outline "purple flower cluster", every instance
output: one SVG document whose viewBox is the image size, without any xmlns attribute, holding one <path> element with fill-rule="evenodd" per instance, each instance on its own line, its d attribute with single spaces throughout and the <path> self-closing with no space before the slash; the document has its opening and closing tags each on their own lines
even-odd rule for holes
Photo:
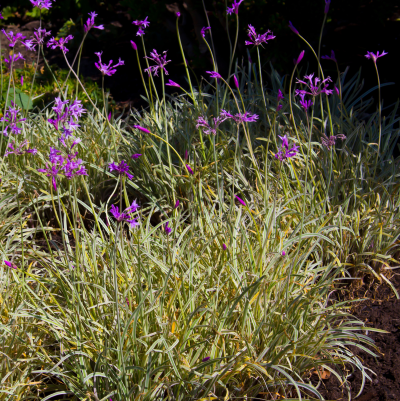
<svg viewBox="0 0 400 401">
<path fill-rule="evenodd" d="M 61 48 L 59 49 L 64 53 L 68 52 L 69 51 L 65 46 L 66 43 L 74 38 L 72 35 L 68 35 L 67 37 L 58 39 L 58 40 L 54 38 L 54 37 L 49 40 L 47 44 L 47 47 L 51 47 L 53 50 L 57 48 Z"/>
<path fill-rule="evenodd" d="M 52 0 L 30 0 L 31 4 L 35 7 L 37 7 L 41 9 L 46 9 L 48 10 L 52 5 Z"/>
<path fill-rule="evenodd" d="M 286 135 L 282 137 L 280 135 L 279 137 L 282 141 L 282 145 L 281 149 L 275 156 L 275 158 L 279 159 L 281 161 L 285 161 L 285 160 L 295 156 L 297 153 L 299 149 L 297 145 L 293 145 L 289 150 L 289 146 L 287 137 Z"/>
<path fill-rule="evenodd" d="M 380 54 L 379 50 L 376 54 L 375 54 L 371 52 L 367 51 L 367 54 L 365 56 L 366 58 L 371 59 L 376 63 L 377 59 L 384 56 L 388 54 L 388 53 L 384 51 Z"/>
<path fill-rule="evenodd" d="M 329 77 L 321 81 L 321 78 L 315 77 L 313 82 L 314 73 L 304 77 L 308 82 L 301 80 L 297 79 L 297 83 L 301 83 L 307 87 L 309 91 L 300 89 L 297 89 L 295 92 L 296 95 L 306 94 L 310 95 L 314 97 L 319 95 L 322 93 L 329 95 L 333 93 L 334 90 L 328 89 L 329 84 L 325 84 L 328 82 L 332 82 L 331 78 Z"/>
<path fill-rule="evenodd" d="M 25 118 L 19 118 L 18 114 L 19 115 L 21 110 L 17 108 L 13 102 L 11 102 L 11 106 L 6 110 L 4 117 L 1 118 L 0 121 L 8 123 L 3 132 L 3 135 L 8 136 L 8 129 L 12 134 L 17 135 L 21 133 L 22 129 L 22 128 L 18 126 L 18 124 L 23 122 L 27 119 Z"/>
<path fill-rule="evenodd" d="M 230 8 L 228 6 L 227 10 L 227 14 L 231 15 L 233 13 L 238 14 L 240 4 L 245 0 L 234 0 Z"/>
<path fill-rule="evenodd" d="M 119 212 L 119 208 L 114 205 L 112 205 L 110 211 L 111 213 L 118 222 L 122 222 L 125 221 L 129 223 L 132 229 L 140 225 L 136 218 L 131 218 L 130 213 L 134 213 L 139 207 L 135 199 L 130 206 L 122 212 L 123 211 Z"/>
<path fill-rule="evenodd" d="M 121 66 L 119 65 L 124 65 L 124 61 L 122 61 L 120 57 L 119 60 L 115 65 L 112 65 L 113 60 L 110 60 L 109 64 L 103 64 L 101 58 L 103 52 L 95 52 L 99 59 L 99 62 L 95 62 L 95 66 L 99 69 L 103 76 L 104 75 L 110 76 L 113 75 L 116 71 L 116 67 Z"/>
<path fill-rule="evenodd" d="M 221 111 L 221 115 L 225 120 L 228 119 L 232 119 L 234 120 L 236 124 L 240 124 L 244 122 L 255 122 L 259 117 L 258 115 L 247 112 L 243 113 L 244 114 L 238 113 L 234 115 L 233 115 L 228 112 L 227 111 L 222 109 Z"/>
<path fill-rule="evenodd" d="M 38 45 L 43 45 L 45 37 L 51 34 L 51 32 L 41 28 L 35 29 L 34 36 L 22 43 L 27 49 L 31 51 L 35 51 L 35 46 Z"/>
<path fill-rule="evenodd" d="M 87 33 L 91 28 L 95 28 L 100 30 L 104 30 L 104 26 L 102 25 L 95 26 L 94 24 L 94 20 L 97 15 L 99 15 L 94 12 L 89 12 L 91 13 L 88 13 L 90 17 L 88 18 L 86 23 L 84 26 L 84 31 Z"/>
<path fill-rule="evenodd" d="M 26 38 L 26 37 L 21 34 L 22 33 L 17 33 L 15 36 L 12 30 L 8 33 L 4 30 L 6 29 L 2 29 L 3 34 L 4 34 L 9 41 L 9 47 L 13 48 L 19 40 L 20 41 L 21 41 Z"/>
<path fill-rule="evenodd" d="M 15 141 L 10 142 L 7 147 L 10 149 L 5 152 L 4 157 L 8 156 L 9 154 L 20 155 L 27 154 L 25 153 L 35 154 L 37 153 L 37 149 L 33 148 L 28 148 L 26 147 L 30 145 L 29 144 L 27 140 L 23 140 L 18 146 L 16 145 Z"/>
<path fill-rule="evenodd" d="M 150 23 L 148 20 L 148 16 L 145 16 L 147 17 L 143 20 L 137 20 L 132 22 L 132 24 L 138 26 L 138 30 L 136 34 L 136 36 L 141 36 L 145 34 L 144 29 L 148 27 Z"/>
<path fill-rule="evenodd" d="M 4 61 L 7 64 L 8 68 L 11 68 L 11 64 L 15 64 L 15 62 L 21 59 L 25 60 L 21 53 L 18 53 L 18 55 L 16 54 L 10 55 L 9 58 L 5 58 Z"/>
<path fill-rule="evenodd" d="M 82 165 L 83 161 L 77 157 L 79 152 L 73 154 L 69 154 L 65 157 L 62 156 L 60 151 L 54 148 L 50 147 L 49 163 L 46 162 L 46 169 L 38 169 L 39 172 L 45 173 L 47 177 L 51 177 L 54 190 L 57 190 L 56 179 L 58 175 L 63 175 L 69 180 L 77 176 L 83 175 L 87 175 L 87 169 Z"/>
<path fill-rule="evenodd" d="M 211 124 L 204 118 L 206 117 L 201 116 L 195 121 L 197 122 L 196 127 L 197 129 L 201 127 L 203 130 L 204 134 L 209 135 L 211 134 L 216 135 L 218 126 L 224 121 L 227 119 L 221 115 L 220 116 L 212 118 L 212 122 Z"/>
<path fill-rule="evenodd" d="M 346 136 L 342 134 L 339 134 L 334 136 L 330 136 L 329 139 L 324 133 L 321 139 L 322 144 L 329 150 L 336 144 L 336 140 L 339 139 L 343 140 L 346 139 Z"/>
<path fill-rule="evenodd" d="M 203 27 L 201 30 L 201 34 L 203 37 L 204 39 L 205 37 L 206 30 L 210 30 L 212 28 L 208 27 Z"/>
<path fill-rule="evenodd" d="M 124 162 L 126 161 L 123 160 L 118 164 L 114 162 L 113 162 L 109 164 L 109 168 L 110 172 L 116 171 L 118 175 L 122 176 L 124 175 L 128 177 L 128 178 L 132 180 L 133 179 L 133 175 L 129 173 L 129 165 Z"/>
<path fill-rule="evenodd" d="M 56 119 L 48 119 L 48 122 L 54 126 L 56 130 L 63 128 L 65 134 L 68 130 L 67 137 L 74 131 L 79 127 L 78 120 L 86 110 L 82 106 L 80 100 L 75 100 L 69 105 L 69 100 L 62 101 L 60 97 L 55 98 L 55 106 L 51 109 L 53 109 L 56 115 Z"/>
<path fill-rule="evenodd" d="M 250 41 L 245 41 L 246 46 L 247 45 L 253 45 L 257 46 L 261 45 L 262 47 L 263 42 L 267 44 L 268 40 L 271 40 L 275 38 L 275 37 L 272 32 L 273 31 L 268 30 L 266 33 L 262 34 L 257 34 L 254 27 L 253 26 L 249 24 L 248 27 L 248 35 L 250 39 Z"/>
<path fill-rule="evenodd" d="M 165 65 L 171 61 L 166 59 L 167 58 L 166 51 L 163 52 L 160 56 L 154 48 L 153 51 L 149 53 L 151 57 L 146 56 L 145 58 L 149 59 L 156 63 L 156 65 L 151 66 L 143 71 L 148 72 L 149 76 L 152 72 L 156 76 L 158 76 L 158 71 L 159 69 L 164 71 L 167 76 L 169 72 L 165 69 Z"/>
<path fill-rule="evenodd" d="M 312 100 L 306 100 L 305 98 L 305 94 L 299 94 L 300 100 L 299 102 L 302 107 L 306 112 L 310 106 L 311 107 L 313 104 Z"/>
</svg>

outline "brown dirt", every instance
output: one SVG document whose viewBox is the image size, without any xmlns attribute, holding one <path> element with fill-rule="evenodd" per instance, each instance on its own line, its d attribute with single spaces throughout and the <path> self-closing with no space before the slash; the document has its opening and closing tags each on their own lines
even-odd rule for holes
<svg viewBox="0 0 400 401">
<path fill-rule="evenodd" d="M 341 294 L 348 298 L 370 298 L 360 303 L 352 310 L 353 315 L 364 322 L 366 326 L 384 330 L 389 333 L 369 332 L 369 336 L 374 340 L 378 350 L 376 358 L 362 350 L 352 349 L 362 361 L 364 366 L 372 370 L 375 374 L 369 374 L 373 382 L 367 381 L 363 391 L 356 401 L 377 401 L 400 400 L 400 303 L 389 286 L 385 284 L 380 284 L 365 278 L 362 286 L 354 290 L 351 294 Z M 326 400 L 348 400 L 347 391 L 332 374 L 327 380 L 323 380 L 323 385 L 320 391 Z M 362 374 L 357 371 L 349 377 L 352 399 L 356 396 L 362 384 Z M 390 279 L 400 293 L 400 275 L 395 275 Z"/>
</svg>

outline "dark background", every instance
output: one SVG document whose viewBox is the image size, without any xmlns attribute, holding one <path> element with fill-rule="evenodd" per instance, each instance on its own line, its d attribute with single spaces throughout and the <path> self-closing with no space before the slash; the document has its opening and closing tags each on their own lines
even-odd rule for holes
<svg viewBox="0 0 400 401">
<path fill-rule="evenodd" d="M 133 20 L 149 17 L 150 24 L 144 37 L 147 53 L 154 48 L 160 53 L 168 49 L 168 59 L 173 60 L 168 64 L 169 78 L 182 84 L 186 81 L 175 28 L 176 18 L 174 12 L 179 10 L 182 15 L 179 21 L 181 36 L 187 59 L 198 79 L 208 70 L 212 68 L 211 59 L 199 35 L 200 28 L 207 25 L 202 0 L 173 1 L 169 0 L 122 0 L 118 2 L 93 0 L 56 0 L 51 10 L 43 15 L 44 24 L 54 34 L 65 35 L 70 33 L 76 37 L 70 45 L 69 57 L 73 57 L 82 38 L 83 26 L 90 11 L 96 11 L 99 15 L 96 19 L 96 24 L 104 24 L 105 31 L 92 29 L 84 45 L 81 73 L 99 80 L 101 76 L 93 64 L 97 59 L 93 52 L 103 51 L 103 61 L 123 59 L 125 63 L 114 76 L 106 79 L 106 84 L 116 101 L 127 103 L 136 107 L 141 104 L 140 95 L 143 91 L 135 53 L 129 43 L 133 39 L 138 45 L 142 61 L 143 51 L 140 38 L 136 36 L 137 27 L 131 24 Z M 349 75 L 355 75 L 361 67 L 367 89 L 377 84 L 373 62 L 364 57 L 367 51 L 386 50 L 389 54 L 378 61 L 381 83 L 398 81 L 397 76 L 398 64 L 396 64 L 400 23 L 400 8 L 395 0 L 332 0 L 323 36 L 321 55 L 328 54 L 334 49 L 342 72 L 349 65 Z M 292 73 L 293 58 L 298 56 L 301 50 L 306 50 L 306 56 L 302 65 L 309 68 L 309 72 L 316 71 L 315 61 L 306 44 L 287 27 L 289 20 L 316 50 L 324 14 L 325 0 L 245 0 L 239 7 L 239 36 L 237 56 L 240 62 L 247 59 L 248 50 L 253 61 L 257 61 L 255 49 L 244 45 L 247 36 L 247 25 L 252 24 L 260 34 L 270 28 L 277 37 L 261 50 L 265 74 L 270 71 L 269 62 L 283 75 Z M 220 71 L 226 74 L 229 55 L 228 31 L 234 41 L 236 22 L 235 16 L 228 16 L 228 25 L 226 25 L 226 0 L 204 0 L 212 30 Z M 28 0 L 13 0 L 12 5 L 3 2 L 5 20 L 2 25 L 16 25 L 22 28 L 38 17 Z M 382 93 L 386 107 L 397 100 L 399 84 L 383 88 Z M 326 74 L 336 78 L 336 67 L 332 61 L 322 61 Z M 60 52 L 51 50 L 47 53 L 51 61 L 64 65 Z"/>
</svg>

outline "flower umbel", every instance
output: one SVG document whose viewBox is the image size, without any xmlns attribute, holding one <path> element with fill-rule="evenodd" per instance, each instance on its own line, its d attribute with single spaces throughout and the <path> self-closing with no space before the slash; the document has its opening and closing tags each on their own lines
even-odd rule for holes
<svg viewBox="0 0 400 401">
<path fill-rule="evenodd" d="M 3 132 L 3 135 L 8 136 L 8 131 L 9 129 L 12 134 L 16 135 L 20 134 L 22 130 L 23 129 L 17 125 L 21 123 L 22 123 L 27 119 L 25 118 L 19 118 L 18 115 L 20 114 L 21 110 L 17 108 L 15 104 L 11 101 L 11 106 L 7 109 L 4 116 L 0 120 L 2 122 L 7 122 L 8 124 L 5 128 Z"/>
<path fill-rule="evenodd" d="M 293 145 L 289 150 L 289 146 L 287 137 L 286 135 L 282 137 L 280 135 L 279 137 L 282 141 L 282 145 L 281 149 L 275 156 L 275 158 L 279 159 L 280 161 L 284 161 L 290 158 L 290 157 L 294 157 L 297 153 L 299 149 L 297 145 Z"/>
<path fill-rule="evenodd" d="M 132 24 L 138 26 L 138 30 L 136 35 L 139 36 L 141 36 L 145 34 L 144 30 L 148 25 L 149 27 L 150 22 L 148 20 L 148 16 L 145 16 L 147 17 L 143 20 L 137 20 L 132 22 Z"/>
<path fill-rule="evenodd" d="M 228 112 L 227 111 L 222 109 L 221 112 L 221 116 L 225 119 L 232 119 L 237 123 L 235 124 L 240 124 L 244 122 L 255 122 L 259 117 L 258 115 L 247 112 L 243 113 L 244 114 L 238 113 L 234 115 L 233 115 Z"/>
<path fill-rule="evenodd" d="M 257 46 L 261 45 L 261 47 L 263 43 L 267 44 L 268 40 L 271 40 L 275 38 L 275 37 L 272 32 L 272 31 L 269 30 L 263 34 L 257 34 L 254 27 L 253 26 L 249 24 L 248 27 L 248 35 L 250 39 L 249 41 L 245 41 L 246 46 L 247 45 L 253 45 Z"/>
<path fill-rule="evenodd" d="M 35 7 L 37 7 L 41 9 L 47 9 L 47 10 L 52 6 L 51 2 L 53 1 L 51 0 L 30 0 L 31 4 Z"/>
<path fill-rule="evenodd" d="M 146 56 L 145 58 L 149 59 L 156 63 L 156 65 L 151 66 L 143 71 L 148 72 L 149 76 L 152 72 L 156 76 L 158 76 L 158 70 L 163 70 L 165 73 L 165 75 L 168 75 L 168 71 L 165 69 L 165 65 L 169 63 L 172 60 L 167 60 L 166 57 L 167 59 L 166 51 L 163 52 L 162 55 L 158 54 L 156 50 L 154 49 L 150 53 L 150 57 Z"/>
<path fill-rule="evenodd" d="M 61 51 L 65 53 L 69 51 L 65 46 L 66 43 L 74 38 L 72 35 L 68 35 L 67 37 L 58 39 L 58 40 L 54 38 L 54 37 L 49 40 L 47 44 L 47 47 L 49 47 L 52 49 L 60 48 Z"/>
<path fill-rule="evenodd" d="M 112 205 L 110 209 L 111 213 L 118 222 L 122 222 L 125 221 L 129 223 L 132 229 L 140 225 L 136 218 L 132 218 L 129 214 L 130 213 L 134 213 L 139 207 L 135 199 L 130 206 L 122 212 L 123 211 L 119 212 L 119 207 Z"/>
<path fill-rule="evenodd" d="M 307 87 L 309 91 L 298 89 L 295 92 L 296 95 L 304 94 L 308 94 L 314 97 L 319 95 L 322 93 L 329 95 L 333 93 L 334 90 L 328 89 L 329 84 L 325 84 L 328 82 L 332 82 L 331 78 L 328 77 L 321 81 L 321 78 L 315 77 L 313 82 L 314 73 L 310 75 L 303 77 L 309 81 L 307 82 L 297 79 L 297 83 L 301 83 Z"/>
<path fill-rule="evenodd" d="M 86 23 L 84 26 L 84 31 L 87 32 L 92 28 L 95 28 L 100 30 L 104 30 L 104 26 L 102 25 L 95 26 L 94 24 L 94 20 L 97 15 L 99 15 L 94 12 L 90 12 L 89 14 L 90 18 L 88 18 Z"/>
<path fill-rule="evenodd" d="M 365 56 L 366 58 L 371 59 L 376 63 L 377 59 L 384 56 L 388 54 L 388 53 L 384 51 L 380 54 L 379 50 L 376 54 L 375 54 L 371 52 L 367 51 L 367 54 Z"/>
<path fill-rule="evenodd" d="M 25 60 L 21 53 L 18 53 L 18 55 L 16 54 L 10 55 L 9 58 L 5 58 L 4 61 L 7 64 L 8 68 L 11 68 L 11 64 L 15 64 L 15 62 L 21 59 Z"/>
<path fill-rule="evenodd" d="M 129 165 L 124 162 L 126 161 L 123 160 L 118 164 L 114 162 L 113 162 L 109 164 L 109 168 L 110 172 L 116 171 L 118 174 L 118 175 L 122 176 L 124 175 L 128 177 L 128 178 L 132 180 L 134 176 L 129 173 Z"/>
<path fill-rule="evenodd" d="M 204 134 L 209 135 L 211 134 L 216 135 L 218 126 L 224 121 L 228 118 L 224 116 L 223 116 L 221 112 L 221 115 L 217 117 L 212 118 L 212 122 L 211 124 L 204 118 L 206 117 L 200 116 L 196 121 L 196 126 L 197 130 L 200 126 L 203 130 Z"/>
<path fill-rule="evenodd" d="M 120 57 L 119 60 L 115 65 L 112 65 L 113 60 L 110 60 L 109 64 L 103 64 L 101 58 L 103 52 L 95 52 L 99 59 L 99 62 L 95 62 L 95 66 L 99 69 L 103 76 L 104 75 L 110 76 L 113 75 L 116 71 L 116 67 L 121 66 L 119 65 L 124 65 L 124 61 L 122 61 Z"/>
<path fill-rule="evenodd" d="M 28 148 L 29 144 L 27 140 L 25 140 L 22 142 L 17 146 L 14 141 L 10 142 L 7 147 L 10 149 L 5 152 L 4 157 L 8 156 L 10 154 L 18 155 L 22 155 L 26 153 L 36 154 L 37 153 L 37 149 L 33 148 L 32 149 Z"/>
<path fill-rule="evenodd" d="M 233 13 L 238 14 L 240 4 L 245 0 L 234 0 L 230 8 L 228 6 L 227 10 L 227 14 L 231 15 Z"/>
<path fill-rule="evenodd" d="M 21 34 L 22 33 L 17 33 L 15 36 L 12 30 L 8 33 L 4 30 L 6 29 L 2 29 L 3 34 L 4 34 L 9 41 L 9 47 L 13 48 L 19 40 L 20 41 L 21 41 L 26 38 L 26 37 Z"/>
</svg>

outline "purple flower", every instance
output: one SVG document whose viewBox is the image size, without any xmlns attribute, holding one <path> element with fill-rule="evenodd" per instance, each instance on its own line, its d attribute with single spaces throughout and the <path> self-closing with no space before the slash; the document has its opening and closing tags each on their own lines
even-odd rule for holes
<svg viewBox="0 0 400 401">
<path fill-rule="evenodd" d="M 65 159 L 61 154 L 61 152 L 54 148 L 50 147 L 49 162 L 51 163 L 46 162 L 46 169 L 38 169 L 39 172 L 45 173 L 47 177 L 51 177 L 53 186 L 55 190 L 57 190 L 56 179 L 59 174 L 64 176 L 70 180 L 77 176 L 84 175 L 88 175 L 86 168 L 82 165 L 83 161 L 77 158 L 78 152 L 74 154 L 68 154 Z"/>
<path fill-rule="evenodd" d="M 167 225 L 169 225 L 169 222 L 168 222 L 164 225 L 164 229 L 167 235 L 168 235 L 172 232 L 172 228 L 171 228 Z"/>
<path fill-rule="evenodd" d="M 298 65 L 300 63 L 304 56 L 305 52 L 304 49 L 300 54 L 298 58 L 293 60 L 295 65 Z"/>
<path fill-rule="evenodd" d="M 139 36 L 141 36 L 145 34 L 144 30 L 148 25 L 149 27 L 150 22 L 148 20 L 148 16 L 145 16 L 147 17 L 143 20 L 137 20 L 132 22 L 132 24 L 138 26 L 138 30 L 136 35 Z"/>
<path fill-rule="evenodd" d="M 147 55 L 145 58 L 149 59 L 156 63 L 156 65 L 151 66 L 143 71 L 148 72 L 149 76 L 152 72 L 156 76 L 158 76 L 158 71 L 159 69 L 164 71 L 167 76 L 169 72 L 165 69 L 165 65 L 169 63 L 172 60 L 166 60 L 167 55 L 165 50 L 160 56 L 154 48 L 153 51 L 149 53 L 151 57 L 147 57 Z"/>
<path fill-rule="evenodd" d="M 104 26 L 103 25 L 95 26 L 94 24 L 94 20 L 97 15 L 99 15 L 94 12 L 90 12 L 89 14 L 90 18 L 88 18 L 86 23 L 84 26 L 84 31 L 87 32 L 92 28 L 95 28 L 100 30 L 104 30 Z"/>
<path fill-rule="evenodd" d="M 185 152 L 184 159 L 187 160 L 188 158 L 188 152 L 186 149 Z M 198 128 L 197 125 L 196 127 Z"/>
<path fill-rule="evenodd" d="M 284 98 L 282 91 L 280 89 L 278 90 L 278 94 L 277 98 L 278 102 L 281 100 L 285 99 Z"/>
<path fill-rule="evenodd" d="M 250 112 L 246 112 L 242 114 L 238 113 L 234 115 L 231 114 L 225 110 L 221 109 L 221 116 L 225 119 L 232 119 L 237 123 L 235 124 L 240 124 L 244 122 L 255 122 L 259 117 L 258 115 L 249 113 Z"/>
<path fill-rule="evenodd" d="M 325 5 L 324 12 L 326 15 L 329 11 L 329 7 L 330 7 L 331 0 L 325 0 Z"/>
<path fill-rule="evenodd" d="M 137 46 L 135 42 L 131 40 L 130 43 L 131 41 L 131 45 L 134 50 L 137 51 Z"/>
<path fill-rule="evenodd" d="M 4 19 L 4 18 L 1 13 L 1 10 L 0 12 L 0 19 Z"/>
<path fill-rule="evenodd" d="M 211 134 L 216 135 L 218 126 L 224 121 L 229 117 L 227 117 L 223 116 L 221 112 L 221 115 L 218 117 L 212 119 L 212 124 L 210 125 L 206 119 L 202 116 L 201 116 L 195 121 L 197 122 L 196 126 L 197 130 L 200 126 L 203 130 L 204 134 L 209 135 Z"/>
<path fill-rule="evenodd" d="M 18 55 L 16 54 L 10 55 L 9 58 L 5 58 L 4 61 L 7 64 L 8 68 L 11 68 L 11 65 L 12 63 L 15 64 L 15 62 L 21 59 L 25 60 L 21 53 L 18 53 Z"/>
<path fill-rule="evenodd" d="M 223 243 L 222 247 L 224 251 L 227 250 L 227 247 L 225 243 Z"/>
<path fill-rule="evenodd" d="M 44 41 L 45 37 L 51 35 L 51 32 L 41 28 L 37 28 L 39 29 L 35 29 L 34 34 L 34 38 L 32 38 L 32 39 L 35 44 L 42 45 L 44 44 Z"/>
<path fill-rule="evenodd" d="M 313 104 L 314 103 L 310 100 L 305 100 L 305 94 L 299 94 L 300 98 L 299 104 L 300 103 L 301 107 L 302 106 L 305 111 L 307 111 L 309 107 L 311 107 Z"/>
<path fill-rule="evenodd" d="M 276 111 L 280 111 L 282 109 L 283 105 L 282 104 L 278 104 L 276 108 Z"/>
<path fill-rule="evenodd" d="M 380 52 L 379 51 L 375 54 L 371 52 L 367 51 L 367 54 L 365 56 L 366 58 L 371 59 L 376 63 L 377 59 L 384 56 L 388 54 L 388 53 L 384 51 L 380 54 L 379 54 Z"/>
<path fill-rule="evenodd" d="M 297 35 L 299 35 L 299 33 L 296 28 L 295 28 L 291 22 L 290 20 L 289 23 L 289 28 Z"/>
<path fill-rule="evenodd" d="M 130 157 L 133 159 L 137 159 L 141 156 L 143 155 L 141 154 L 134 154 Z"/>
<path fill-rule="evenodd" d="M 72 35 L 68 35 L 68 36 L 64 38 L 59 38 L 61 39 L 57 40 L 53 37 L 48 41 L 47 46 L 54 50 L 54 49 L 59 48 L 64 53 L 68 52 L 69 51 L 65 46 L 65 44 L 69 41 L 73 39 L 73 37 Z"/>
<path fill-rule="evenodd" d="M 281 254 L 283 255 L 281 256 L 283 256 L 287 255 L 286 254 L 285 250 L 284 252 L 283 250 Z"/>
<path fill-rule="evenodd" d="M 275 158 L 279 159 L 281 161 L 287 160 L 288 158 L 293 157 L 296 155 L 299 149 L 298 146 L 294 145 L 289 149 L 289 146 L 287 137 L 286 135 L 283 137 L 279 136 L 279 137 L 282 141 L 282 147 L 279 151 L 275 156 Z"/>
<path fill-rule="evenodd" d="M 203 37 L 204 39 L 205 37 L 206 30 L 212 29 L 209 27 L 203 27 L 201 30 L 201 34 Z"/>
<path fill-rule="evenodd" d="M 125 162 L 123 159 L 119 164 L 117 164 L 114 162 L 113 162 L 109 164 L 109 168 L 110 172 L 115 171 L 121 176 L 126 175 L 131 181 L 133 178 L 133 174 L 132 176 L 129 172 L 129 167 Z"/>
<path fill-rule="evenodd" d="M 227 14 L 231 15 L 233 13 L 238 14 L 239 9 L 239 5 L 243 2 L 243 0 L 239 0 L 237 3 L 237 0 L 234 0 L 230 9 L 228 6 L 227 10 Z"/>
<path fill-rule="evenodd" d="M 181 15 L 182 14 L 178 11 L 177 13 L 176 11 L 176 16 L 179 18 Z"/>
<path fill-rule="evenodd" d="M 192 175 L 194 174 L 194 172 L 190 166 L 191 165 L 186 164 L 186 167 L 189 173 Z"/>
<path fill-rule="evenodd" d="M 211 359 L 210 358 L 209 356 L 204 358 L 203 357 L 202 362 L 205 362 Z"/>
<path fill-rule="evenodd" d="M 13 269 L 17 269 L 17 266 L 13 263 L 6 260 L 4 260 L 4 264 L 9 267 Z"/>
<path fill-rule="evenodd" d="M 0 119 L 1 122 L 7 122 L 8 124 L 5 128 L 3 132 L 3 135 L 8 136 L 8 130 L 10 130 L 12 134 L 17 135 L 21 133 L 22 129 L 16 124 L 22 123 L 27 119 L 25 118 L 19 118 L 19 113 L 20 115 L 21 110 L 17 108 L 15 104 L 11 101 L 11 106 L 6 110 L 5 115 L 1 118 Z"/>
<path fill-rule="evenodd" d="M 340 94 L 339 89 L 335 86 L 337 85 L 334 85 L 334 89 L 337 95 L 340 96 Z"/>
<path fill-rule="evenodd" d="M 326 55 L 321 57 L 323 59 L 331 60 L 335 62 L 336 64 L 337 62 L 335 55 L 335 53 L 332 49 L 331 54 L 331 56 Z"/>
<path fill-rule="evenodd" d="M 178 208 L 180 203 L 178 198 L 174 206 L 174 209 Z"/>
<path fill-rule="evenodd" d="M 6 29 L 2 29 L 3 34 L 4 34 L 9 41 L 9 47 L 13 48 L 17 42 L 22 40 L 27 38 L 20 33 L 18 33 L 15 35 L 11 30 L 8 34 L 5 30 Z"/>
<path fill-rule="evenodd" d="M 212 71 L 206 71 L 206 73 L 210 74 L 210 77 L 213 78 L 222 78 L 222 77 L 218 72 Z"/>
<path fill-rule="evenodd" d="M 52 124 L 57 131 L 62 128 L 68 131 L 64 131 L 65 136 L 64 139 L 66 139 L 71 132 L 76 130 L 79 126 L 76 121 L 87 111 L 82 107 L 80 100 L 75 100 L 68 106 L 69 100 L 62 101 L 60 97 L 56 97 L 55 100 L 55 106 L 52 108 L 56 115 L 56 119 L 48 119 L 48 122 Z"/>
<path fill-rule="evenodd" d="M 52 6 L 51 2 L 53 1 L 51 0 L 30 0 L 31 4 L 35 7 L 37 7 L 41 9 L 47 9 L 47 10 Z"/>
<path fill-rule="evenodd" d="M 324 146 L 329 150 L 333 147 L 335 146 L 337 138 L 342 140 L 346 139 L 346 136 L 342 134 L 339 134 L 334 136 L 330 136 L 329 139 L 323 132 L 322 136 L 321 141 Z"/>
<path fill-rule="evenodd" d="M 181 86 L 173 81 L 169 79 L 169 82 L 165 85 L 167 86 L 171 86 L 180 88 Z"/>
<path fill-rule="evenodd" d="M 244 206 L 246 206 L 246 204 L 239 196 L 235 195 L 235 197 L 239 202 L 240 203 Z"/>
<path fill-rule="evenodd" d="M 234 81 L 236 88 L 240 89 L 239 88 L 239 83 L 235 75 L 233 77 L 234 79 Z"/>
<path fill-rule="evenodd" d="M 35 51 L 35 47 L 36 45 L 34 41 L 34 39 L 29 39 L 24 42 L 25 41 L 21 41 L 22 45 L 25 46 L 26 49 L 30 51 Z"/>
<path fill-rule="evenodd" d="M 329 95 L 333 93 L 333 90 L 327 89 L 329 85 L 327 82 L 332 82 L 331 78 L 328 77 L 321 81 L 321 78 L 315 77 L 313 82 L 314 73 L 304 77 L 308 82 L 297 79 L 297 83 L 301 83 L 307 87 L 309 91 L 298 89 L 295 92 L 296 95 L 302 94 L 306 94 L 310 95 L 314 97 L 319 95 L 322 93 Z"/>
<path fill-rule="evenodd" d="M 129 223 L 132 229 L 140 225 L 136 218 L 132 219 L 129 213 L 134 213 L 139 207 L 135 199 L 130 206 L 122 212 L 120 214 L 119 209 L 120 208 L 113 205 L 112 205 L 110 209 L 111 213 L 118 222 L 122 222 L 125 221 Z"/>
<path fill-rule="evenodd" d="M 10 149 L 5 152 L 4 157 L 7 157 L 9 154 L 22 155 L 26 153 L 35 154 L 37 153 L 37 149 L 34 148 L 30 149 L 31 148 L 26 149 L 26 147 L 30 145 L 29 144 L 27 140 L 24 140 L 17 146 L 14 141 L 10 142 L 7 147 Z"/>
<path fill-rule="evenodd" d="M 151 132 L 147 129 L 138 125 L 135 125 L 132 127 L 146 133 L 150 133 Z"/>
<path fill-rule="evenodd" d="M 268 42 L 268 40 L 271 40 L 275 38 L 275 37 L 272 32 L 272 31 L 269 30 L 263 34 L 257 34 L 254 27 L 253 26 L 249 24 L 248 27 L 248 35 L 250 39 L 250 41 L 245 41 L 246 46 L 247 45 L 254 45 L 258 46 Z"/>
<path fill-rule="evenodd" d="M 113 75 L 116 71 L 116 67 L 121 66 L 119 65 L 124 65 L 124 61 L 122 61 L 120 57 L 119 60 L 115 65 L 112 65 L 113 60 L 110 60 L 109 64 L 103 64 L 101 58 L 103 52 L 95 52 L 99 59 L 99 62 L 95 62 L 95 66 L 99 69 L 103 76 L 104 75 L 110 76 Z"/>
</svg>

